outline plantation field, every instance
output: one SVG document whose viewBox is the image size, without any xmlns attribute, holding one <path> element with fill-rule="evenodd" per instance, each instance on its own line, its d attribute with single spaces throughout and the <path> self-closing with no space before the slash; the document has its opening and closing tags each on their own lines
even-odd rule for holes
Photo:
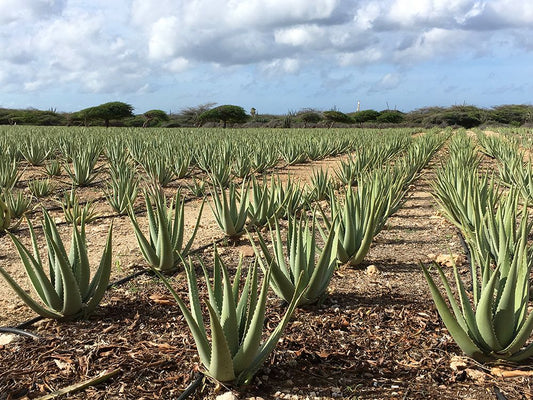
<svg viewBox="0 0 533 400">
<path fill-rule="evenodd" d="M 110 282 L 128 278 L 106 290 L 90 315 L 81 318 L 88 308 L 86 299 L 65 320 L 46 318 L 24 327 L 40 340 L 17 335 L 0 335 L 0 398 L 35 398 L 107 373 L 103 382 L 72 392 L 67 398 L 178 398 L 198 376 L 198 371 L 225 375 L 224 368 L 208 368 L 196 351 L 198 342 L 171 293 L 149 267 L 159 270 L 188 306 L 188 278 L 179 255 L 192 258 L 189 270 L 196 278 L 208 340 L 216 340 L 205 301 L 210 296 L 199 259 L 211 277 L 223 263 L 232 281 L 242 257 L 242 281 L 231 289 L 247 291 L 246 275 L 258 259 L 257 280 L 263 282 L 264 272 L 283 262 L 306 265 L 300 258 L 315 246 L 306 235 L 306 246 L 290 248 L 290 238 L 297 231 L 311 234 L 318 242 L 317 252 L 307 264 L 324 264 L 322 281 L 308 285 L 299 305 L 278 296 L 285 286 L 273 278 L 266 297 L 265 316 L 256 326 L 264 342 L 286 319 L 286 328 L 273 342 L 276 346 L 245 385 L 237 387 L 229 379 L 222 386 L 205 377 L 189 398 L 213 398 L 231 389 L 240 398 L 312 398 L 485 399 L 490 398 L 527 399 L 532 398 L 531 356 L 519 364 L 468 359 L 441 320 L 420 265 L 431 266 L 436 259 L 449 279 L 453 278 L 452 258 L 467 288 L 472 282 L 471 262 L 482 270 L 485 262 L 500 266 L 499 255 L 508 251 L 491 242 L 479 250 L 474 246 L 487 238 L 475 235 L 475 223 L 461 225 L 473 212 L 456 205 L 471 198 L 459 176 L 468 176 L 470 186 L 487 194 L 493 189 L 469 176 L 490 174 L 496 194 L 483 197 L 491 213 L 509 206 L 506 225 L 521 226 L 511 239 L 519 244 L 522 230 L 527 243 L 531 227 L 520 224 L 524 202 L 533 192 L 533 174 L 527 160 L 532 132 L 521 130 L 492 132 L 330 129 L 304 130 L 128 129 L 28 128 L 19 126 L 0 128 L 0 184 L 4 189 L 3 202 L 23 209 L 28 221 L 13 216 L 3 227 L 12 234 L 0 233 L 0 266 L 33 298 L 38 298 L 20 260 L 16 239 L 33 253 L 29 220 L 34 228 L 34 240 L 48 275 L 47 254 L 61 252 L 47 240 L 42 227 L 45 208 L 68 252 L 74 225 L 68 219 L 78 220 L 87 245 L 91 275 L 96 273 L 107 243 L 111 243 Z M 0 278 L 0 326 L 17 326 L 37 316 L 4 280 Z M 183 205 L 182 243 L 174 246 L 163 238 L 160 210 L 172 220 Z M 240 226 L 215 201 L 236 192 L 235 206 L 242 207 Z M 515 292 L 528 299 L 530 270 L 520 269 L 522 286 L 516 284 Z M 531 251 L 510 251 L 513 264 L 531 266 Z M 531 307 L 514 312 L 515 334 L 526 326 L 520 319 Z M 462 232 L 472 255 L 467 257 L 457 232 Z M 159 244 L 150 253 L 150 214 L 152 218 L 152 236 Z M 60 317 L 65 311 L 64 303 L 49 312 Z M 231 336 L 228 319 L 222 316 L 224 334 Z M 436 268 L 429 271 L 444 295 Z M 26 208 L 12 198 L 20 195 L 29 202 Z M 290 319 L 284 317 L 293 305 L 295 309 Z M 147 238 L 142 251 L 140 233 Z M 319 257 L 329 249 L 330 257 Z"/>
</svg>

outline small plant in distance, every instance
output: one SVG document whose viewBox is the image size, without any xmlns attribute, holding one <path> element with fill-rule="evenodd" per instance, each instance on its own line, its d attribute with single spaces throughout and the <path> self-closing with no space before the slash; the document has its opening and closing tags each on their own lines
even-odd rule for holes
<svg viewBox="0 0 533 400">
<path fill-rule="evenodd" d="M 35 197 L 40 198 L 45 197 L 52 193 L 54 189 L 54 185 L 50 179 L 46 178 L 47 179 L 36 179 L 29 182 L 28 185 L 30 191 Z"/>
<path fill-rule="evenodd" d="M 16 158 L 5 155 L 0 155 L 0 188 L 7 189 L 12 189 L 18 182 L 22 172 L 18 173 L 18 164 Z"/>
<path fill-rule="evenodd" d="M 298 296 L 294 296 L 279 324 L 265 341 L 261 343 L 265 321 L 265 313 L 270 274 L 266 275 L 259 291 L 257 264 L 249 268 L 244 285 L 239 293 L 242 268 L 242 258 L 239 264 L 232 284 L 226 266 L 215 249 L 212 285 L 206 266 L 201 262 L 208 288 L 209 299 L 206 303 L 208 309 L 210 322 L 210 333 L 208 337 L 202 313 L 196 275 L 191 260 L 184 264 L 188 282 L 190 310 L 168 281 L 160 273 L 156 272 L 170 291 L 177 302 L 193 335 L 201 362 L 205 368 L 208 375 L 220 382 L 240 385 L 249 382 L 276 346 L 299 300 Z M 298 283 L 295 293 L 302 293 L 302 285 Z"/>
<path fill-rule="evenodd" d="M 54 176 L 60 176 L 62 171 L 62 168 L 60 162 L 56 159 L 52 159 L 52 160 L 45 164 L 45 170 L 47 175 L 51 177 Z"/>
<path fill-rule="evenodd" d="M 129 206 L 134 203 L 138 193 L 138 185 L 139 181 L 136 175 L 135 167 L 126 161 L 116 163 L 110 163 L 110 179 L 107 184 L 105 192 L 106 199 L 116 213 L 123 215 L 127 214 Z"/>
<path fill-rule="evenodd" d="M 111 268 L 112 234 L 112 224 L 110 227 L 105 248 L 99 266 L 91 280 L 85 233 L 85 221 L 81 221 L 80 227 L 74 224 L 72 230 L 72 238 L 69 254 L 67 252 L 54 222 L 47 212 L 43 209 L 44 218 L 43 223 L 43 231 L 46 242 L 49 275 L 45 274 L 45 266 L 38 251 L 39 247 L 36 234 L 29 220 L 28 222 L 33 251 L 28 250 L 14 235 L 9 234 L 16 247 L 32 286 L 41 301 L 36 300 L 19 286 L 11 276 L 0 266 L 0 273 L 23 301 L 38 314 L 46 318 L 61 319 L 72 319 L 85 317 L 93 312 L 104 296 L 109 281 Z"/>
<path fill-rule="evenodd" d="M 192 185 L 188 185 L 189 190 L 190 190 L 195 197 L 204 197 L 206 194 L 207 190 L 206 186 L 206 182 L 202 179 L 197 179 L 193 177 L 192 180 Z"/>
<path fill-rule="evenodd" d="M 22 191 L 17 191 L 16 194 L 10 190 L 4 190 L 4 191 L 1 197 L 9 209 L 11 213 L 11 217 L 15 219 L 21 219 L 30 208 L 32 199 L 33 198 L 25 196 Z"/>
<path fill-rule="evenodd" d="M 184 226 L 184 207 L 185 203 L 180 199 L 181 194 L 179 190 L 171 201 L 167 203 L 164 193 L 160 190 L 154 189 L 151 194 L 145 191 L 145 199 L 149 229 L 149 237 L 147 238 L 140 229 L 138 222 L 132 207 L 129 210 L 129 216 L 134 228 L 135 233 L 141 252 L 151 268 L 164 272 L 172 272 L 176 269 L 180 259 L 187 256 L 197 232 L 205 201 L 200 208 L 198 218 L 189 241 L 184 244 L 185 229 Z"/>
<path fill-rule="evenodd" d="M 65 220 L 70 223 L 74 223 L 80 225 L 82 219 L 85 223 L 89 223 L 95 220 L 98 216 L 94 209 L 94 204 L 88 200 L 84 206 L 80 205 L 79 199 L 74 189 L 72 189 L 69 193 L 64 195 L 63 201 L 61 204 L 64 214 Z"/>
</svg>

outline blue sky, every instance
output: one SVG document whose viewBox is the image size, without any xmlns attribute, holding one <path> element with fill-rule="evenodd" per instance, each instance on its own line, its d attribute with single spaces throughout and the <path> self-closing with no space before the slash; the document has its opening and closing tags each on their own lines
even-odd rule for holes
<svg viewBox="0 0 533 400">
<path fill-rule="evenodd" d="M 503 104 L 533 104 L 533 1 L 516 0 L 216 0 L 0 0 L 0 107 L 51 109 L 73 111 L 110 101 L 124 101 L 133 105 L 137 114 L 155 108 L 176 112 L 183 108 L 210 102 L 255 107 L 259 112 L 280 114 L 305 108 L 327 110 L 334 107 L 343 112 L 354 111 L 358 100 L 363 110 L 392 108 L 407 111 L 426 106 L 447 106 L 464 103 L 487 107 Z"/>
</svg>

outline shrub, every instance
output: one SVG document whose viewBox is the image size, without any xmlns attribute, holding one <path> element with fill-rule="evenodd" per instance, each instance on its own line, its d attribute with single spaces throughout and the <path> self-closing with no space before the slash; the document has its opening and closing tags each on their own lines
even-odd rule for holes
<svg viewBox="0 0 533 400">
<path fill-rule="evenodd" d="M 233 123 L 242 123 L 247 121 L 248 116 L 242 107 L 234 105 L 223 105 L 204 112 L 198 117 L 200 124 L 209 121 L 216 122 L 223 121 L 223 127 L 226 128 L 228 122 Z"/>
<path fill-rule="evenodd" d="M 404 114 L 402 112 L 395 110 L 384 110 L 386 111 L 382 111 L 377 119 L 378 122 L 387 123 L 398 123 L 402 122 L 404 118 Z"/>
<path fill-rule="evenodd" d="M 359 111 L 355 113 L 351 114 L 351 116 L 354 121 L 358 123 L 362 123 L 370 121 L 375 121 L 380 115 L 381 114 L 377 111 L 373 110 L 362 110 L 364 111 Z"/>
<path fill-rule="evenodd" d="M 352 123 L 353 119 L 349 116 L 339 111 L 333 110 L 328 110 L 330 111 L 325 111 L 323 114 L 325 119 L 332 122 L 347 123 Z"/>
</svg>

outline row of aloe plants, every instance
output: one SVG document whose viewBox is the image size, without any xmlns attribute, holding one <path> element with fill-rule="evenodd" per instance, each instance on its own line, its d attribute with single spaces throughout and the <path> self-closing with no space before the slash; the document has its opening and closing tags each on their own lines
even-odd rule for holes
<svg viewBox="0 0 533 400">
<path fill-rule="evenodd" d="M 356 257 L 348 253 L 355 247 L 349 242 L 362 232 L 362 237 L 373 237 L 382 228 L 387 217 L 396 210 L 408 185 L 439 145 L 439 141 L 434 138 L 407 152 L 394 166 L 359 177 L 357 188 L 348 187 L 340 202 L 336 193 L 330 193 L 330 217 L 323 209 L 320 214 L 326 223 L 322 228 L 315 211 L 310 222 L 304 214 L 295 219 L 292 212 L 287 213 L 289 228 L 288 238 L 283 239 L 278 218 L 266 219 L 271 228 L 274 253 L 271 253 L 262 236 L 257 236 L 258 248 L 250 235 L 259 264 L 265 272 L 263 282 L 260 286 L 256 264 L 248 269 L 244 285 L 239 292 L 242 268 L 240 263 L 232 283 L 226 266 L 215 250 L 212 286 L 208 284 L 209 300 L 207 304 L 211 337 L 207 337 L 197 286 L 197 280 L 191 260 L 185 261 L 192 246 L 199 219 L 190 240 L 184 244 L 183 203 L 179 191 L 169 203 L 159 189 L 145 194 L 149 227 L 148 237 L 141 231 L 130 202 L 127 208 L 143 255 L 148 263 L 158 274 L 176 269 L 180 260 L 185 266 L 188 281 L 190 310 L 164 276 L 160 275 L 175 297 L 193 334 L 201 360 L 208 374 L 220 381 L 241 383 L 249 380 L 274 348 L 295 307 L 319 301 L 325 296 L 329 282 L 338 263 L 348 261 L 353 265 L 361 260 L 361 253 L 369 250 L 366 241 L 356 242 L 355 249 Z M 102 297 L 109 281 L 112 249 L 111 227 L 99 267 L 91 280 L 85 237 L 85 227 L 88 210 L 71 207 L 73 227 L 70 253 L 66 252 L 54 222 L 44 209 L 43 232 L 47 243 L 48 275 L 45 270 L 37 245 L 36 233 L 30 223 L 31 251 L 10 233 L 40 301 L 30 298 L 2 268 L 0 272 L 29 306 L 43 316 L 68 319 L 82 317 L 92 312 Z M 261 343 L 268 286 L 289 303 L 285 316 L 269 338 Z M 406 160 L 418 160 L 417 168 L 404 171 L 400 170 Z M 261 203 L 259 199 L 253 203 L 257 208 L 247 212 L 255 222 Z M 322 239 L 322 246 L 317 245 L 316 237 L 317 229 Z M 207 283 L 210 275 L 201 261 Z M 375 204 L 367 210 L 366 203 Z M 237 200 L 242 201 L 245 190 Z M 71 197 L 71 203 L 75 204 L 77 200 Z"/>
<path fill-rule="evenodd" d="M 527 243 L 532 227 L 526 201 L 515 187 L 505 192 L 495 178 L 479 171 L 479 158 L 470 139 L 463 136 L 451 143 L 451 160 L 438 171 L 434 186 L 434 194 L 446 218 L 460 230 L 470 251 L 469 279 L 464 281 L 456 265 L 453 269 L 453 278 L 456 287 L 454 296 L 451 282 L 440 267 L 435 266 L 444 287 L 444 294 L 440 291 L 427 268 L 423 269 L 439 313 L 450 333 L 464 353 L 480 361 L 500 359 L 515 361 L 523 360 L 533 355 L 533 345 L 528 342 L 533 330 L 533 313 L 528 313 L 530 294 L 529 279 L 533 262 L 533 248 Z"/>
</svg>

